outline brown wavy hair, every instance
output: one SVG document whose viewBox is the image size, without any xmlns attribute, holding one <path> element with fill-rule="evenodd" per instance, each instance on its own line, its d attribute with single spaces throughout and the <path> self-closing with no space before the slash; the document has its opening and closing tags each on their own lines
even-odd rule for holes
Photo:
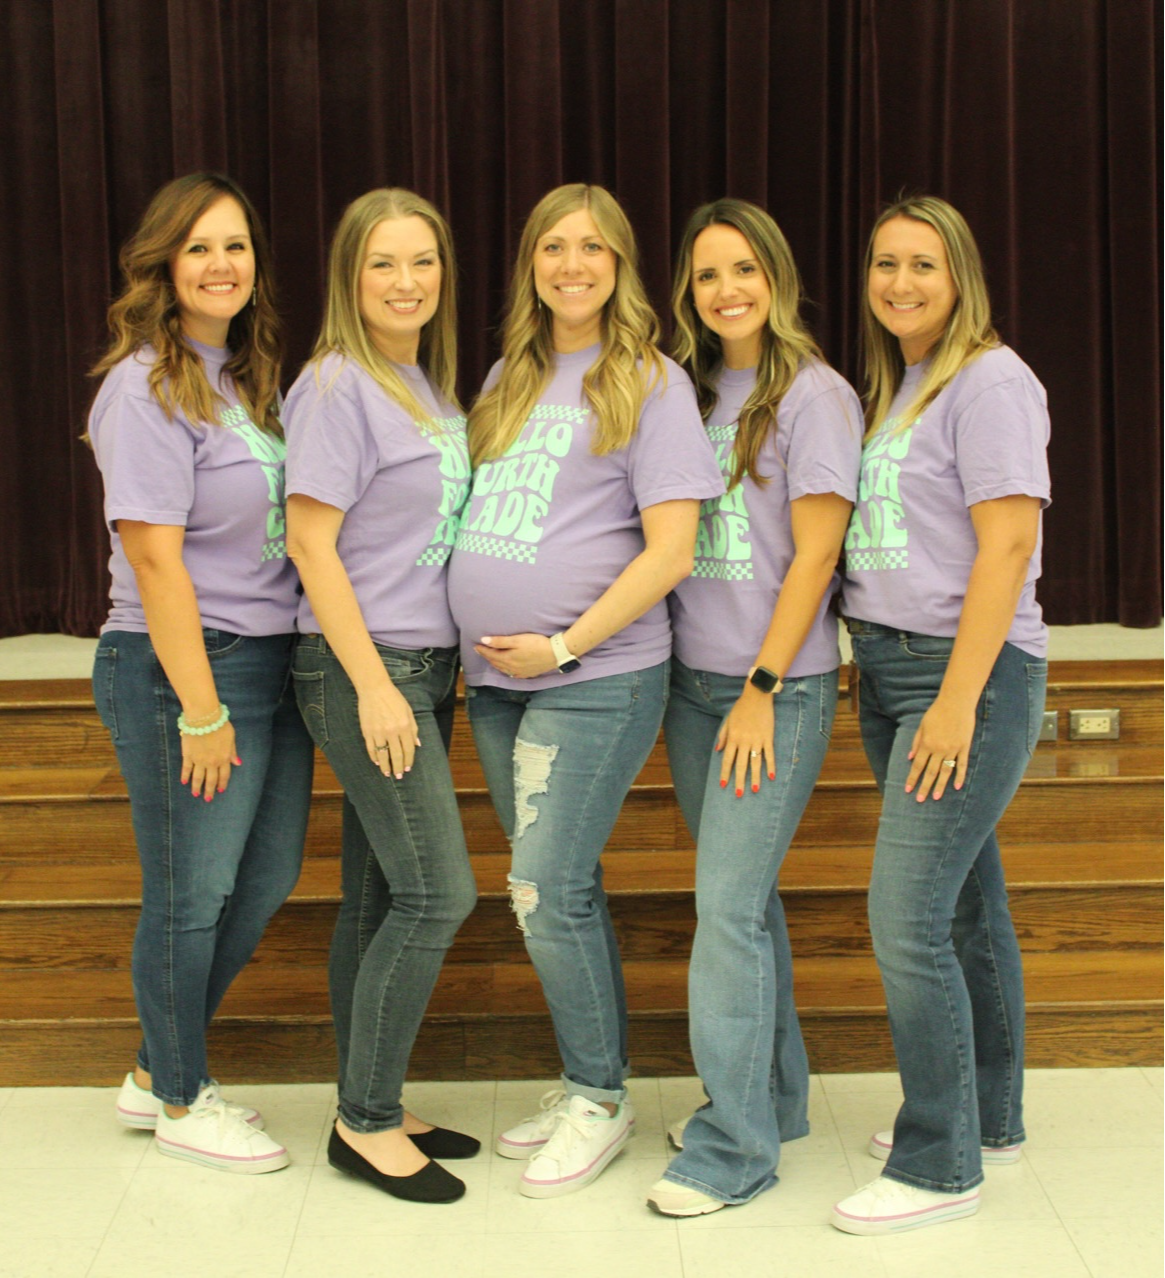
<svg viewBox="0 0 1165 1278">
<path fill-rule="evenodd" d="M 237 201 L 246 217 L 255 260 L 255 295 L 230 322 L 227 343 L 230 353 L 226 366 L 240 401 L 257 427 L 274 435 L 283 435 L 277 411 L 282 356 L 279 325 L 275 309 L 270 250 L 264 229 L 251 202 L 233 180 L 216 172 L 199 172 L 172 180 L 154 194 L 136 231 L 124 245 L 118 258 L 126 286 L 108 310 L 111 343 L 90 374 L 101 377 L 122 360 L 149 344 L 156 354 L 149 375 L 150 390 L 169 419 L 179 410 L 191 421 L 217 425 L 218 407 L 226 403 L 208 381 L 202 360 L 184 335 L 170 264 L 199 218 L 224 196 Z"/>
<path fill-rule="evenodd" d="M 692 258 L 696 238 L 704 230 L 717 224 L 732 227 L 745 238 L 768 283 L 770 294 L 769 314 L 760 334 L 760 354 L 755 387 L 740 411 L 729 490 L 739 484 L 746 474 L 761 486 L 769 480 L 758 472 L 758 454 L 770 431 L 775 431 L 779 405 L 801 368 L 812 361 L 825 362 L 821 351 L 801 318 L 802 284 L 789 244 L 774 219 L 762 208 L 746 201 L 727 197 L 698 207 L 687 222 L 677 257 L 672 298 L 673 311 L 677 322 L 672 354 L 693 379 L 702 416 L 706 421 L 718 399 L 714 380 L 723 360 L 721 340 L 698 316 L 692 294 Z"/>
</svg>

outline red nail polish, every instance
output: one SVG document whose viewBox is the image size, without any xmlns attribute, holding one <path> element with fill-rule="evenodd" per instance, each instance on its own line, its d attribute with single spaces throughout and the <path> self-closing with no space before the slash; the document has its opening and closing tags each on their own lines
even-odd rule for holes
<svg viewBox="0 0 1165 1278">
<path fill-rule="evenodd" d="M 720 782 L 720 788 L 727 788 L 727 781 L 722 779 Z"/>
<path fill-rule="evenodd" d="M 775 779 L 775 772 L 770 772 L 767 777 L 772 781 L 776 780 Z"/>
<path fill-rule="evenodd" d="M 241 766 L 242 762 L 240 757 L 236 756 L 232 761 L 233 766 Z"/>
<path fill-rule="evenodd" d="M 759 783 L 754 783 L 752 786 L 752 793 L 758 793 L 760 788 Z"/>
<path fill-rule="evenodd" d="M 213 797 L 211 794 L 204 795 L 205 802 L 210 803 Z"/>
<path fill-rule="evenodd" d="M 744 790 L 738 787 L 735 792 L 737 797 L 743 797 Z"/>
</svg>

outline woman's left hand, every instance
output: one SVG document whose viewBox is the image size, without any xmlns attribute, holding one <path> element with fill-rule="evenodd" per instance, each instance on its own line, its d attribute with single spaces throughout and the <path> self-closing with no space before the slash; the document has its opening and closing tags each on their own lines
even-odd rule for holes
<svg viewBox="0 0 1165 1278">
<path fill-rule="evenodd" d="M 474 650 L 489 662 L 492 667 L 500 673 L 514 679 L 533 678 L 558 669 L 549 638 L 541 634 L 525 633 L 511 636 L 484 636 L 479 643 L 474 645 Z"/>
<path fill-rule="evenodd" d="M 720 775 L 721 789 L 726 787 L 733 772 L 736 797 L 744 797 L 747 769 L 751 774 L 748 782 L 753 793 L 759 792 L 762 770 L 770 780 L 775 780 L 775 752 L 774 743 L 775 721 L 773 696 L 747 686 L 720 726 L 715 749 L 722 752 Z"/>
<path fill-rule="evenodd" d="M 966 709 L 944 700 L 941 693 L 925 713 L 915 734 L 909 756 L 911 766 L 904 789 L 909 795 L 918 785 L 917 802 L 923 802 L 930 795 L 936 800 L 940 799 L 952 777 L 956 791 L 961 789 L 967 769 L 975 724 L 975 706 Z"/>
</svg>

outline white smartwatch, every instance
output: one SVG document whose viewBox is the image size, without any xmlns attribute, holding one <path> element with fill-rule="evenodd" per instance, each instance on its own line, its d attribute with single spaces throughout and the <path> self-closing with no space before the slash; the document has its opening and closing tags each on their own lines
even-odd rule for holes
<svg viewBox="0 0 1165 1278">
<path fill-rule="evenodd" d="M 581 661 L 570 652 L 565 641 L 564 632 L 559 632 L 549 637 L 553 655 L 559 673 L 571 673 L 580 667 Z"/>
</svg>

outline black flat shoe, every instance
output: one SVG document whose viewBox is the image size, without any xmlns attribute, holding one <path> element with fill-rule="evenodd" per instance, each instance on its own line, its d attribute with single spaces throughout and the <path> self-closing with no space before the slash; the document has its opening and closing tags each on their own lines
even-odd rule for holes
<svg viewBox="0 0 1165 1278">
<path fill-rule="evenodd" d="M 336 1169 L 364 1180 L 392 1196 L 405 1201 L 432 1203 L 449 1203 L 460 1199 L 467 1191 L 464 1183 L 434 1162 L 430 1162 L 410 1176 L 393 1176 L 380 1171 L 342 1139 L 337 1129 L 333 1127 L 328 1146 L 328 1163 Z"/>
<path fill-rule="evenodd" d="M 415 1134 L 409 1134 L 409 1138 L 420 1151 L 432 1159 L 466 1159 L 474 1157 L 481 1149 L 481 1142 L 469 1135 L 435 1126 L 430 1132 Z"/>
</svg>

